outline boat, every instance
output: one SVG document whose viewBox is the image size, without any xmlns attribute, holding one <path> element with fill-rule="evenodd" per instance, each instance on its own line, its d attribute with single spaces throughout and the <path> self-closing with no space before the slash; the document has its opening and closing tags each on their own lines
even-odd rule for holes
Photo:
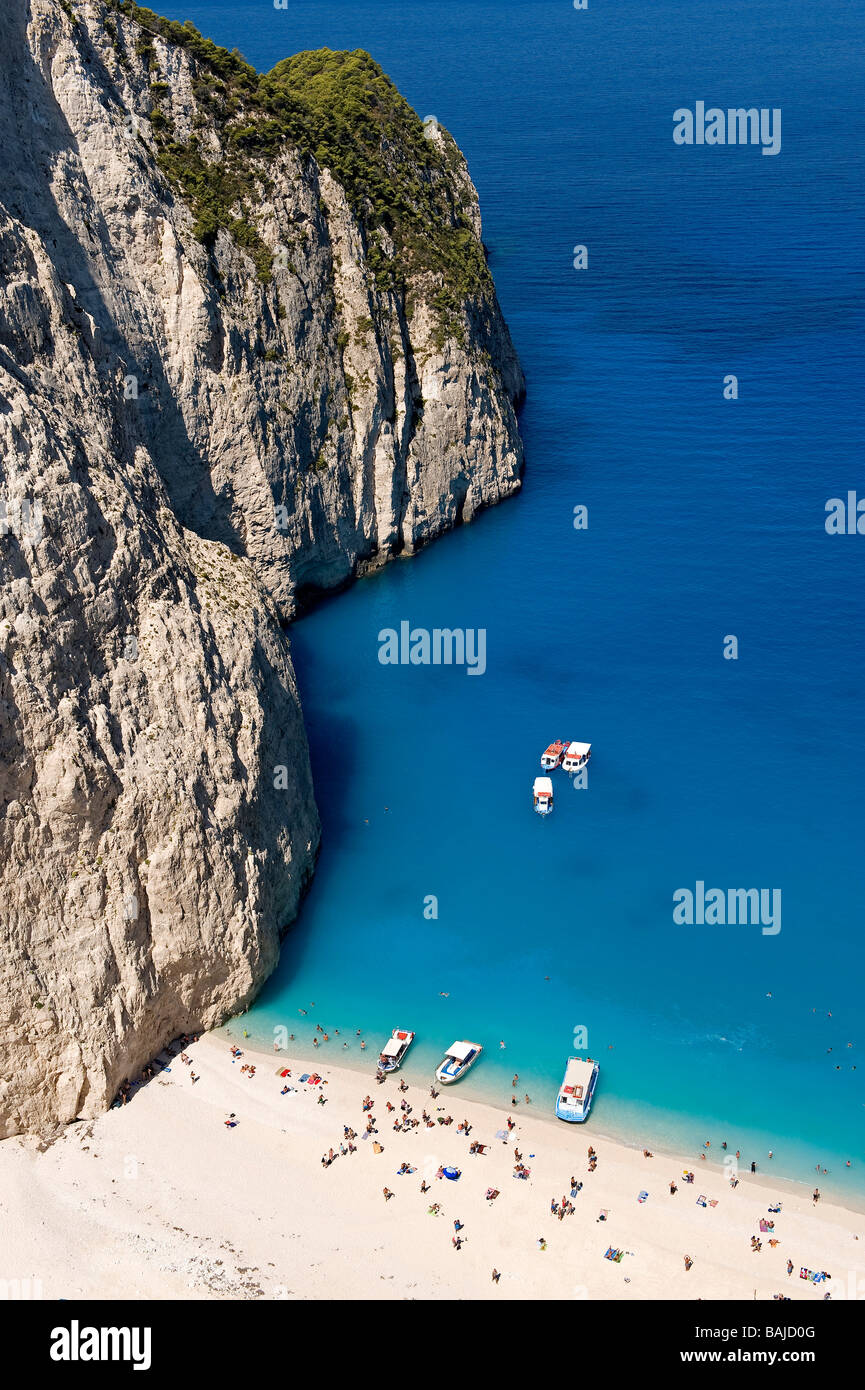
<svg viewBox="0 0 865 1390">
<path fill-rule="evenodd" d="M 591 753 L 591 743 L 571 742 L 566 749 L 562 761 L 563 770 L 569 774 L 575 774 L 587 768 Z"/>
<path fill-rule="evenodd" d="M 569 1057 L 565 1074 L 557 1097 L 555 1111 L 558 1118 L 570 1122 L 584 1122 L 588 1117 L 599 1073 L 599 1063 L 590 1058 Z"/>
<path fill-rule="evenodd" d="M 477 1060 L 483 1049 L 481 1045 L 475 1044 L 467 1040 L 459 1040 L 454 1042 L 448 1050 L 442 1062 L 436 1070 L 435 1077 L 442 1084 L 449 1084 L 460 1079 Z"/>
<path fill-rule="evenodd" d="M 546 771 L 550 771 L 559 766 L 562 761 L 568 745 L 564 740 L 559 739 L 550 744 L 541 756 L 541 767 Z"/>
<path fill-rule="evenodd" d="M 553 808 L 553 790 L 551 778 L 542 776 L 535 778 L 533 786 L 533 798 L 535 810 L 542 815 L 549 814 Z"/>
<path fill-rule="evenodd" d="M 378 1068 L 381 1072 L 388 1073 L 398 1070 L 402 1063 L 409 1048 L 415 1037 L 415 1032 L 395 1029 L 379 1055 Z"/>
</svg>

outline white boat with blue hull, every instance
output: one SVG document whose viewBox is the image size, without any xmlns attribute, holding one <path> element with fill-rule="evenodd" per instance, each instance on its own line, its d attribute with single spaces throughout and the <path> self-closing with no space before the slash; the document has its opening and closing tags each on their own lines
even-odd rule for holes
<svg viewBox="0 0 865 1390">
<path fill-rule="evenodd" d="M 413 1031 L 395 1029 L 382 1050 L 377 1064 L 379 1072 L 388 1073 L 398 1070 L 415 1036 Z"/>
<path fill-rule="evenodd" d="M 557 1117 L 568 1122 L 584 1122 L 588 1117 L 599 1073 L 599 1064 L 590 1058 L 571 1057 L 568 1061 L 565 1074 L 556 1100 L 556 1113 Z"/>
<path fill-rule="evenodd" d="M 449 1084 L 460 1079 L 478 1059 L 483 1049 L 482 1046 L 466 1040 L 454 1042 L 448 1050 L 442 1062 L 437 1069 L 435 1075 L 437 1080 L 442 1084 Z"/>
</svg>

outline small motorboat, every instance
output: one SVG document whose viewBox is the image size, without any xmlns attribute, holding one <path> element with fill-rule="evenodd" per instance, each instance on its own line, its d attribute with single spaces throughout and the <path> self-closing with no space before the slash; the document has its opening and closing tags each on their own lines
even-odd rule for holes
<svg viewBox="0 0 865 1390">
<path fill-rule="evenodd" d="M 541 756 L 541 766 L 544 771 L 551 771 L 560 765 L 567 749 L 567 743 L 559 739 L 550 744 Z"/>
<path fill-rule="evenodd" d="M 564 1078 L 557 1097 L 555 1111 L 558 1118 L 570 1122 L 584 1122 L 588 1117 L 599 1072 L 599 1064 L 590 1058 L 571 1057 L 568 1061 Z"/>
<path fill-rule="evenodd" d="M 544 776 L 535 778 L 533 786 L 533 795 L 534 807 L 538 814 L 545 815 L 549 814 L 553 808 L 553 790 L 551 778 Z"/>
<path fill-rule="evenodd" d="M 449 1084 L 458 1080 L 465 1074 L 476 1061 L 483 1050 L 482 1046 L 466 1040 L 454 1042 L 448 1050 L 442 1062 L 436 1070 L 436 1079 L 442 1084 Z"/>
<path fill-rule="evenodd" d="M 413 1031 L 395 1029 L 379 1055 L 378 1064 L 379 1071 L 388 1073 L 398 1070 L 415 1036 Z"/>
<path fill-rule="evenodd" d="M 562 762 L 563 771 L 572 775 L 580 772 L 587 768 L 591 753 L 591 743 L 571 742 L 566 748 Z"/>
</svg>

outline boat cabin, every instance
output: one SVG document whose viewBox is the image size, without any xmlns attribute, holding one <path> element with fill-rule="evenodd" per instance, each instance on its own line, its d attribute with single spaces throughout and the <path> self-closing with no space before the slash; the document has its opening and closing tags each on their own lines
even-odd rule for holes
<svg viewBox="0 0 865 1390">
<path fill-rule="evenodd" d="M 552 780 L 548 777 L 543 776 L 535 778 L 533 786 L 533 795 L 534 807 L 539 814 L 548 814 L 553 808 L 553 791 Z"/>
<path fill-rule="evenodd" d="M 383 1071 L 393 1071 L 399 1067 L 414 1037 L 414 1033 L 407 1030 L 395 1030 L 384 1046 L 379 1056 L 379 1068 Z"/>
<path fill-rule="evenodd" d="M 568 746 L 563 757 L 562 766 L 565 772 L 571 774 L 577 773 L 587 766 L 591 753 L 591 743 L 571 742 Z"/>
<path fill-rule="evenodd" d="M 556 1112 L 559 1118 L 581 1120 L 587 1116 L 591 1101 L 598 1072 L 598 1064 L 591 1059 L 572 1057 L 568 1061 L 564 1078 L 557 1097 Z"/>
<path fill-rule="evenodd" d="M 556 740 L 548 746 L 541 757 L 541 765 L 544 770 L 554 770 L 561 762 L 567 746 L 563 740 Z"/>
</svg>

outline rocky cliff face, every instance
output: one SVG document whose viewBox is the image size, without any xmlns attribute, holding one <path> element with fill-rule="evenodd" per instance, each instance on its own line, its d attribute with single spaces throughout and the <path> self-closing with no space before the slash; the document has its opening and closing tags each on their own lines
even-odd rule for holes
<svg viewBox="0 0 865 1390">
<path fill-rule="evenodd" d="M 312 869 L 319 831 L 285 624 L 304 599 L 422 543 L 518 489 L 522 458 L 514 411 L 523 382 L 481 253 L 478 202 L 463 161 L 446 131 L 421 124 L 365 55 L 312 55 L 280 65 L 265 80 L 194 33 L 129 5 L 80 0 L 5 0 L 0 41 L 9 58 L 0 90 L 0 1136 L 96 1112 L 170 1035 L 214 1023 L 250 1000 L 270 969 Z"/>
</svg>

